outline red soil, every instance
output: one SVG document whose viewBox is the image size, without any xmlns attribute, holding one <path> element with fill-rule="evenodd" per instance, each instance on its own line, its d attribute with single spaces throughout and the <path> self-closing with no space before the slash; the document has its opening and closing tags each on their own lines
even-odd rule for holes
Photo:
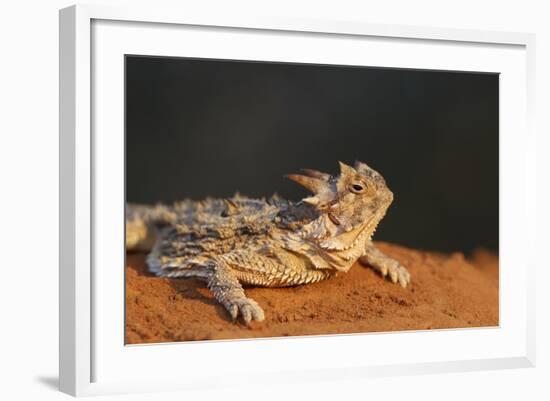
<svg viewBox="0 0 550 401">
<path fill-rule="evenodd" d="M 498 256 L 487 251 L 478 250 L 467 260 L 462 253 L 444 254 L 419 251 L 389 244 L 379 243 L 380 248 L 408 268 L 412 277 L 410 288 L 405 289 L 382 278 L 371 269 L 357 264 L 347 273 L 323 282 L 291 288 L 246 288 L 247 295 L 256 300 L 265 311 L 266 320 L 260 323 L 254 322 L 250 329 L 240 323 L 233 323 L 224 308 L 220 306 L 202 282 L 192 279 L 181 280 L 152 277 L 146 270 L 145 254 L 127 253 L 126 280 L 126 344 L 198 340 L 326 334 L 494 326 L 499 322 L 499 289 Z"/>
</svg>

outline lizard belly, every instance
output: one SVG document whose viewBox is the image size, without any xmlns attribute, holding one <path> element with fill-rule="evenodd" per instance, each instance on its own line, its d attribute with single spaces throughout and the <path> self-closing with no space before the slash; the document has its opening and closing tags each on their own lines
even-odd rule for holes
<svg viewBox="0 0 550 401">
<path fill-rule="evenodd" d="M 256 253 L 251 253 L 244 251 L 236 251 L 229 254 L 219 256 L 217 258 L 230 267 L 235 273 L 241 283 L 258 286 L 273 287 L 284 287 L 311 283 L 320 281 L 333 275 L 332 271 L 315 269 L 306 261 L 292 255 L 284 255 L 279 252 L 271 257 Z M 283 256 L 284 263 L 280 262 Z"/>
</svg>

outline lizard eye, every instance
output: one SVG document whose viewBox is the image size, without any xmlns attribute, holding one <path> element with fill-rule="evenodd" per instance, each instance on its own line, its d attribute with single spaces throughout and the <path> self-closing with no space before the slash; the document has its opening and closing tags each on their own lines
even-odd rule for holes
<svg viewBox="0 0 550 401">
<path fill-rule="evenodd" d="M 365 187 L 363 184 L 357 183 L 355 183 L 351 185 L 350 190 L 355 193 L 360 193 L 364 191 Z"/>
</svg>

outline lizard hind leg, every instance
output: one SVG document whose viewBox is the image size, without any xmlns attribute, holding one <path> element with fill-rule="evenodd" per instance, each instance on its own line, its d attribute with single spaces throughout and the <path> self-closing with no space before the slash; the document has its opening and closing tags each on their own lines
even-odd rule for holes
<svg viewBox="0 0 550 401">
<path fill-rule="evenodd" d="M 257 302 L 250 298 L 246 297 L 244 290 L 237 277 L 230 267 L 223 261 L 216 259 L 211 259 L 208 269 L 210 273 L 207 282 L 208 288 L 213 292 L 214 296 L 226 309 L 234 320 L 240 316 L 248 326 L 252 320 L 259 321 L 263 321 L 265 317 L 264 312 Z"/>
</svg>

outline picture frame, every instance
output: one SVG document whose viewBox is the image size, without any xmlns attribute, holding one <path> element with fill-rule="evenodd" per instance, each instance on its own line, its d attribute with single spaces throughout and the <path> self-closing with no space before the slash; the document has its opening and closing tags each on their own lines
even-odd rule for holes
<svg viewBox="0 0 550 401">
<path fill-rule="evenodd" d="M 535 193 L 535 134 L 532 128 L 535 38 L 532 34 L 372 24 L 356 21 L 299 20 L 288 17 L 235 18 L 217 14 L 200 15 L 180 10 L 164 10 L 151 7 L 114 8 L 102 5 L 78 5 L 60 10 L 60 390 L 74 396 L 87 395 L 203 388 L 236 385 L 235 377 L 245 374 L 259 383 L 318 380 L 459 371 L 529 367 L 535 365 L 535 306 L 534 261 Z M 496 72 L 501 73 L 500 110 L 500 214 L 500 291 L 501 321 L 499 328 L 486 328 L 269 339 L 126 346 L 122 337 L 124 313 L 122 294 L 123 215 L 124 167 L 120 156 L 123 143 L 123 58 L 124 53 L 248 59 L 374 65 L 383 67 Z M 155 371 L 138 372 L 136 367 L 155 366 Z M 187 364 L 174 370 L 183 356 Z M 354 50 L 369 49 L 368 61 L 364 52 Z M 312 52 L 304 54 L 306 44 Z"/>
</svg>

